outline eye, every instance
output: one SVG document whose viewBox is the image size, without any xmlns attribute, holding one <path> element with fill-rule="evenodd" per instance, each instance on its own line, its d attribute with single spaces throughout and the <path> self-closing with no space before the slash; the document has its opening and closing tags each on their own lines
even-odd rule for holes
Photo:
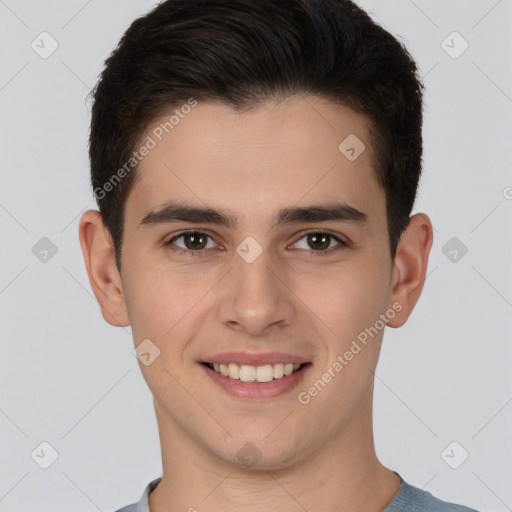
<svg viewBox="0 0 512 512">
<path fill-rule="evenodd" d="M 187 231 L 189 232 L 184 232 L 170 239 L 169 241 L 165 242 L 165 246 L 174 252 L 181 254 L 185 254 L 193 256 L 202 256 L 204 252 L 203 249 L 209 249 L 217 246 L 210 236 L 203 232 L 197 231 Z M 182 245 L 175 243 L 182 238 Z"/>
<path fill-rule="evenodd" d="M 211 249 L 218 246 L 208 234 L 200 231 L 187 231 L 179 234 L 164 243 L 168 249 L 178 254 L 183 254 L 191 256 L 206 256 L 206 249 Z M 339 237 L 328 232 L 318 231 L 311 231 L 302 236 L 299 241 L 293 244 L 295 248 L 304 249 L 309 251 L 311 256 L 329 255 L 350 245 Z M 333 248 L 333 241 L 338 243 Z"/>
<path fill-rule="evenodd" d="M 305 234 L 299 241 L 294 244 L 295 247 L 308 250 L 314 248 L 310 256 L 327 255 L 348 246 L 348 243 L 344 242 L 341 238 L 330 233 L 321 231 L 312 231 Z M 332 249 L 331 241 L 339 242 L 335 249 Z M 300 240 L 306 240 L 302 247 L 300 247 Z"/>
</svg>

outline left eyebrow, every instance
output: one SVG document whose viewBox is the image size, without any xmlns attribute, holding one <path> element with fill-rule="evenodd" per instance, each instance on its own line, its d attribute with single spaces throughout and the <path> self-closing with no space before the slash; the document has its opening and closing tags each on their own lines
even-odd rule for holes
<svg viewBox="0 0 512 512">
<path fill-rule="evenodd" d="M 311 206 L 285 208 L 278 213 L 277 220 L 273 223 L 276 227 L 281 225 L 295 223 L 312 223 L 326 221 L 336 221 L 364 223 L 368 221 L 368 216 L 363 212 L 355 208 L 344 203 L 334 203 L 334 204 Z"/>
<path fill-rule="evenodd" d="M 168 202 L 161 209 L 148 212 L 140 222 L 139 227 L 146 226 L 152 226 L 180 221 L 194 223 L 204 223 L 224 226 L 230 228 L 236 228 L 238 221 L 236 215 L 229 211 L 191 205 L 186 203 Z M 325 221 L 335 221 L 364 223 L 368 221 L 367 214 L 345 203 L 331 203 L 324 205 L 315 205 L 300 207 L 290 207 L 280 210 L 273 218 L 273 227 L 297 223 L 313 223 Z"/>
</svg>

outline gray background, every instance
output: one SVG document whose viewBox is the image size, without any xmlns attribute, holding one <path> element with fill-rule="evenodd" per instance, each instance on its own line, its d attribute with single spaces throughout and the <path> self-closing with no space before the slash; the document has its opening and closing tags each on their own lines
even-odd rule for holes
<svg viewBox="0 0 512 512">
<path fill-rule="evenodd" d="M 154 2 L 139 0 L 42 1 L 0 0 L 0 37 L 2 61 L 0 76 L 1 139 L 0 226 L 3 241 L 0 262 L 1 355 L 0 360 L 0 511 L 109 511 L 137 500 L 146 484 L 161 473 L 158 435 L 151 396 L 140 373 L 129 328 L 115 328 L 104 322 L 88 282 L 77 234 L 80 213 L 95 206 L 89 185 L 87 147 L 90 104 L 86 99 L 107 57 L 132 20 L 154 6 Z M 482 511 L 512 511 L 512 390 L 510 373 L 512 321 L 511 223 L 512 217 L 511 129 L 512 107 L 512 0 L 449 1 L 433 0 L 360 0 L 360 4 L 407 45 L 422 70 L 426 87 L 424 176 L 416 209 L 429 213 L 436 231 L 424 293 L 406 327 L 387 330 L 376 381 L 375 428 L 377 451 L 384 465 L 400 472 L 407 481 L 447 500 L 464 503 Z M 58 42 L 58 49 L 45 60 L 31 48 L 32 41 L 51 50 L 51 39 L 40 40 L 45 30 Z M 59 456 L 46 470 L 39 465 L 51 462 L 51 450 L 40 443 L 48 442 Z M 470 47 L 459 56 L 466 40 Z M 466 450 L 470 457 L 456 469 L 463 459 Z"/>
</svg>

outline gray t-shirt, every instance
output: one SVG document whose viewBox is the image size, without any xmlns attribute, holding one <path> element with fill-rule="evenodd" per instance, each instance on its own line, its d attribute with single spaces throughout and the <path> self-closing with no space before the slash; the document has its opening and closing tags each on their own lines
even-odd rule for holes
<svg viewBox="0 0 512 512">
<path fill-rule="evenodd" d="M 406 483 L 397 473 L 402 483 L 396 495 L 383 512 L 478 512 L 473 509 L 460 505 L 445 502 L 436 498 L 429 493 Z M 158 478 L 148 484 L 138 502 L 124 507 L 115 512 L 149 512 L 148 499 L 149 494 L 162 479 Z"/>
</svg>

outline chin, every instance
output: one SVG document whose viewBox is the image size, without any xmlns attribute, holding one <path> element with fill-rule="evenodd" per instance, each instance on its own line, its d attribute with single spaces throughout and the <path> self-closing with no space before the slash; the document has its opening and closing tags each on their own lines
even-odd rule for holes
<svg viewBox="0 0 512 512">
<path fill-rule="evenodd" d="M 294 465 L 299 460 L 297 443 L 294 443 L 293 449 L 289 447 L 290 443 L 289 437 L 286 441 L 276 438 L 271 440 L 260 437 L 251 438 L 246 436 L 245 438 L 231 439 L 228 446 L 223 449 L 213 449 L 212 453 L 217 457 L 227 464 L 249 471 L 264 471 L 284 469 Z"/>
</svg>

